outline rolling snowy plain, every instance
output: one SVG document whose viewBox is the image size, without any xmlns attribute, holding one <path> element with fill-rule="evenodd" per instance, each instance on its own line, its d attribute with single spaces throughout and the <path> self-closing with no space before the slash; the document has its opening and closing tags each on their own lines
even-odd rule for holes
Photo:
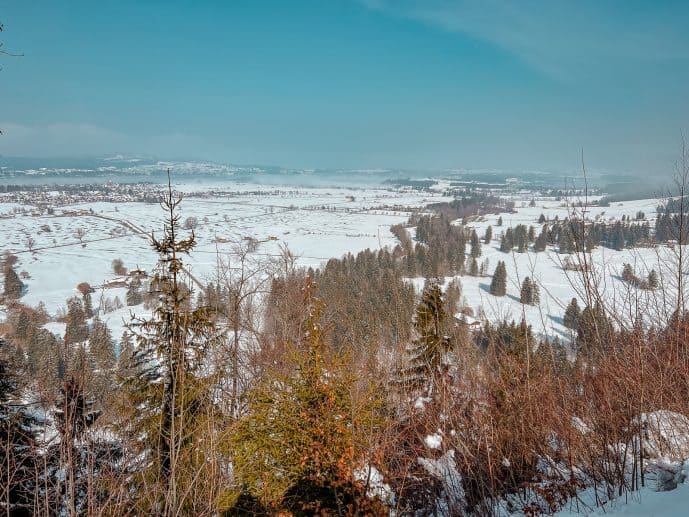
<svg viewBox="0 0 689 517">
<path fill-rule="evenodd" d="M 250 238 L 257 242 L 255 258 L 278 257 L 282 246 L 296 254 L 300 266 L 317 267 L 329 259 L 369 248 L 394 247 L 398 242 L 389 229 L 393 224 L 406 223 L 411 213 L 431 203 L 450 200 L 441 181 L 430 192 L 395 188 L 290 188 L 235 183 L 223 188 L 209 187 L 207 197 L 197 184 L 175 184 L 175 191 L 192 193 L 181 202 L 181 222 L 193 217 L 197 222 L 194 231 L 198 245 L 185 262 L 188 270 L 202 285 L 213 281 L 218 260 L 232 260 L 232 250 L 237 244 Z M 76 292 L 76 285 L 86 281 L 97 290 L 93 296 L 96 307 L 107 298 L 125 300 L 125 288 L 107 284 L 116 280 L 110 263 L 119 257 L 127 267 L 150 271 L 157 258 L 149 243 L 149 235 L 162 230 L 164 214 L 156 203 L 126 202 L 94 202 L 57 207 L 52 215 L 36 213 L 33 207 L 4 202 L 0 194 L 0 232 L 3 236 L 2 249 L 18 256 L 17 271 L 25 272 L 27 290 L 21 302 L 35 307 L 41 301 L 53 317 Z M 493 230 L 492 242 L 482 245 L 481 261 L 488 260 L 487 277 L 459 276 L 464 302 L 477 315 L 493 320 L 525 318 L 537 332 L 567 341 L 572 336 L 561 320 L 565 309 L 572 297 L 583 298 L 579 275 L 562 269 L 565 256 L 550 247 L 544 252 L 504 253 L 499 250 L 500 236 L 505 229 L 520 224 L 536 226 L 541 213 L 549 220 L 565 218 L 572 209 L 565 201 L 537 196 L 526 189 L 507 195 L 515 204 L 515 213 L 502 213 L 503 226 L 497 226 L 498 215 L 479 217 L 468 222 L 481 238 L 490 224 Z M 656 292 L 631 289 L 619 276 L 624 263 L 632 263 L 640 274 L 655 269 L 662 275 L 667 274 L 673 251 L 663 247 L 616 251 L 599 246 L 592 255 L 602 291 L 619 312 L 633 317 L 642 312 L 649 321 L 662 315 L 664 308 L 655 298 Z M 608 207 L 589 207 L 587 217 L 613 221 L 643 211 L 652 227 L 658 199 L 621 202 Z M 490 277 L 500 259 L 506 263 L 508 277 L 507 296 L 498 298 L 489 294 Z M 519 303 L 520 283 L 526 275 L 538 281 L 542 298 L 536 307 Z M 101 315 L 119 337 L 124 320 L 129 318 L 129 307 Z M 61 334 L 63 324 L 49 323 L 50 329 Z M 409 279 L 420 289 L 423 278 Z M 415 229 L 408 229 L 413 239 Z"/>
</svg>

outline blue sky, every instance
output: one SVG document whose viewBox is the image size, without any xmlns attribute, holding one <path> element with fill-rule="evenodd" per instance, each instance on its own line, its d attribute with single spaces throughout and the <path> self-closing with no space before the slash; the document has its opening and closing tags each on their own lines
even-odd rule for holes
<svg viewBox="0 0 689 517">
<path fill-rule="evenodd" d="M 577 170 L 582 147 L 592 169 L 655 175 L 669 172 L 677 155 L 681 131 L 689 129 L 689 2 L 638 1 L 516 2 L 505 0 L 372 0 L 90 1 L 3 0 L 0 6 L 4 49 L 24 53 L 20 59 L 0 55 L 0 153 L 10 156 L 54 156 L 123 153 L 303 167 L 348 168 L 492 168 L 516 170 Z"/>
</svg>

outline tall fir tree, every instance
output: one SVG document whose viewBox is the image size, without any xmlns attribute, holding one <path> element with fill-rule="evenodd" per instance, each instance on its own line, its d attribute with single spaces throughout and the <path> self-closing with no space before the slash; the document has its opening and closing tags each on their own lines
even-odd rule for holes
<svg viewBox="0 0 689 517">
<path fill-rule="evenodd" d="M 501 239 L 500 250 L 505 253 L 510 253 L 514 245 L 514 237 L 512 228 L 508 228 L 503 234 Z"/>
<path fill-rule="evenodd" d="M 581 312 L 578 302 L 576 298 L 572 298 L 571 302 L 570 302 L 565 311 L 563 318 L 563 323 L 566 328 L 573 330 L 577 330 L 578 326 L 578 323 Z"/>
<path fill-rule="evenodd" d="M 655 289 L 659 287 L 659 282 L 658 275 L 655 269 L 653 269 L 649 272 L 648 276 L 647 281 L 649 289 Z"/>
<path fill-rule="evenodd" d="M 520 292 L 520 301 L 522 304 L 526 304 L 530 305 L 533 304 L 533 285 L 531 279 L 527 276 L 523 280 Z"/>
<path fill-rule="evenodd" d="M 484 243 L 487 245 L 491 243 L 492 239 L 492 227 L 490 224 L 486 229 L 485 235 L 484 238 Z"/>
<path fill-rule="evenodd" d="M 625 263 L 621 274 L 622 279 L 627 282 L 633 282 L 636 278 L 636 276 L 633 268 L 631 264 L 627 263 Z"/>
<path fill-rule="evenodd" d="M 128 477 L 130 483 L 127 490 L 138 495 L 135 499 L 136 513 L 172 515 L 188 513 L 193 502 L 185 493 L 203 493 L 203 480 L 211 479 L 207 470 L 220 468 L 206 456 L 194 453 L 216 428 L 217 413 L 211 390 L 212 382 L 204 368 L 208 351 L 218 344 L 219 334 L 204 308 L 192 309 L 189 299 L 191 292 L 184 284 L 182 256 L 190 254 L 196 243 L 193 231 L 187 239 L 180 238 L 178 207 L 182 197 L 175 197 L 169 181 L 167 193 L 161 204 L 166 213 L 166 221 L 161 239 L 151 235 L 152 248 L 160 255 L 151 284 L 159 301 L 150 319 L 133 318 L 128 328 L 138 342 L 136 349 L 129 352 L 127 364 L 119 367 L 125 376 L 123 380 L 124 398 L 120 409 L 123 414 L 121 432 L 129 438 L 135 454 L 134 473 Z"/>
<path fill-rule="evenodd" d="M 503 261 L 499 261 L 494 272 L 490 286 L 490 293 L 495 296 L 505 296 L 506 294 L 507 276 L 505 263 Z"/>
<path fill-rule="evenodd" d="M 88 320 L 89 319 L 93 317 L 93 311 L 92 298 L 90 293 L 87 293 L 83 295 L 84 310 L 85 316 Z"/>
<path fill-rule="evenodd" d="M 465 268 L 466 254 L 466 241 L 463 231 L 457 239 L 456 258 L 456 269 L 459 274 L 463 273 Z"/>
<path fill-rule="evenodd" d="M 416 309 L 414 324 L 414 328 L 417 335 L 410 350 L 410 366 L 403 371 L 403 383 L 410 388 L 419 388 L 425 385 L 432 386 L 433 380 L 438 373 L 443 356 L 450 349 L 450 340 L 445 334 L 446 316 L 445 305 L 439 281 L 434 279 L 428 282 L 423 291 L 421 300 Z"/>
<path fill-rule="evenodd" d="M 481 256 L 481 245 L 480 240 L 475 230 L 471 234 L 470 249 L 470 256 L 475 259 Z"/>
<path fill-rule="evenodd" d="M 472 276 L 479 276 L 480 272 L 480 270 L 476 258 L 472 257 L 470 260 L 469 275 Z"/>
<path fill-rule="evenodd" d="M 24 284 L 22 283 L 12 265 L 6 263 L 4 267 L 4 296 L 10 299 L 18 299 L 22 296 L 24 289 Z"/>
<path fill-rule="evenodd" d="M 534 251 L 539 252 L 545 251 L 547 244 L 547 229 L 544 225 L 544 227 L 536 239 L 533 247 Z"/>
<path fill-rule="evenodd" d="M 135 306 L 143 303 L 143 295 L 141 291 L 141 281 L 137 278 L 133 278 L 129 283 L 128 288 L 126 294 L 126 302 L 128 306 Z"/>
<path fill-rule="evenodd" d="M 514 235 L 514 240 L 517 247 L 517 253 L 523 253 L 527 250 L 528 244 L 528 232 L 525 225 L 520 224 L 515 228 Z"/>
<path fill-rule="evenodd" d="M 573 245 L 570 233 L 565 226 L 559 234 L 558 245 L 558 249 L 559 253 L 566 254 L 572 253 L 573 249 Z"/>
<path fill-rule="evenodd" d="M 89 480 L 84 474 L 90 465 L 93 469 L 94 457 L 90 457 L 94 449 L 84 435 L 87 429 L 93 425 L 100 414 L 100 410 L 94 409 L 95 401 L 86 396 L 83 369 L 76 370 L 63 380 L 54 414 L 56 418 L 56 425 L 60 438 L 58 446 L 59 450 L 59 464 L 61 474 L 56 477 L 56 494 L 58 511 L 60 515 L 82 515 L 86 512 L 88 504 L 87 497 Z"/>
<path fill-rule="evenodd" d="M 66 326 L 64 340 L 66 345 L 82 342 L 88 339 L 89 331 L 82 302 L 78 298 L 74 297 L 68 300 L 67 305 L 68 307 L 66 321 Z"/>
<path fill-rule="evenodd" d="M 97 315 L 93 321 L 89 341 L 89 351 L 95 366 L 100 370 L 111 370 L 115 365 L 115 353 L 114 342 L 109 328 Z"/>
<path fill-rule="evenodd" d="M 577 331 L 577 342 L 579 349 L 585 353 L 592 354 L 598 354 L 603 353 L 610 348 L 614 330 L 610 320 L 606 314 L 604 309 L 599 303 L 592 306 L 586 306 L 582 312 L 578 320 Z"/>
</svg>

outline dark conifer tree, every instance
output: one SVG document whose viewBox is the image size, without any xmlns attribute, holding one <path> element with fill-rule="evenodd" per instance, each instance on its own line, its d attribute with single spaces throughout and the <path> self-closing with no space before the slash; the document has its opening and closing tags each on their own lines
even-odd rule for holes
<svg viewBox="0 0 689 517">
<path fill-rule="evenodd" d="M 89 319 L 93 317 L 93 311 L 92 298 L 90 293 L 86 293 L 83 297 L 85 318 Z"/>
<path fill-rule="evenodd" d="M 143 303 L 143 295 L 141 291 L 141 281 L 137 278 L 135 278 L 130 281 L 127 291 L 126 296 L 126 302 L 128 306 L 135 306 Z"/>
<path fill-rule="evenodd" d="M 70 345 L 76 343 L 85 341 L 88 337 L 88 328 L 82 303 L 78 298 L 74 297 L 67 301 L 68 309 L 66 323 L 66 327 L 64 339 L 66 345 Z"/>
<path fill-rule="evenodd" d="M 490 244 L 490 243 L 492 239 L 492 226 L 489 225 L 486 230 L 484 238 L 484 242 L 486 245 Z"/>
<path fill-rule="evenodd" d="M 540 302 L 540 288 L 538 284 L 535 279 L 533 280 L 532 281 L 532 305 L 538 305 Z"/>
<path fill-rule="evenodd" d="M 527 250 L 528 244 L 528 232 L 525 225 L 520 224 L 515 228 L 514 235 L 514 242 L 517 247 L 517 252 L 523 253 Z"/>
<path fill-rule="evenodd" d="M 512 228 L 508 228 L 502 236 L 501 240 L 500 251 L 507 253 L 511 252 L 514 245 L 514 241 L 513 232 Z"/>
<path fill-rule="evenodd" d="M 573 244 L 571 238 L 570 232 L 564 227 L 560 232 L 558 241 L 559 253 L 568 254 L 572 252 L 573 248 Z"/>
<path fill-rule="evenodd" d="M 625 248 L 626 239 L 625 236 L 624 229 L 621 223 L 617 222 L 614 226 L 611 231 L 611 237 L 609 245 L 614 249 L 619 251 Z"/>
<path fill-rule="evenodd" d="M 24 284 L 22 283 L 12 265 L 6 264 L 4 270 L 4 296 L 10 299 L 17 299 L 22 296 L 24 288 Z"/>
<path fill-rule="evenodd" d="M 471 244 L 470 256 L 475 259 L 481 256 L 481 244 L 477 234 L 475 230 L 472 232 L 470 244 Z"/>
<path fill-rule="evenodd" d="M 14 334 L 15 338 L 22 339 L 27 339 L 31 333 L 30 328 L 33 324 L 34 325 L 27 309 L 22 307 L 19 311 L 16 320 L 14 327 Z"/>
<path fill-rule="evenodd" d="M 480 271 L 479 270 L 478 262 L 477 262 L 476 258 L 471 258 L 471 261 L 469 271 L 469 275 L 472 276 L 479 276 Z"/>
<path fill-rule="evenodd" d="M 578 326 L 579 316 L 580 318 L 581 311 L 576 298 L 572 298 L 571 302 L 567 307 L 564 314 L 563 319 L 564 326 L 572 330 L 577 330 Z"/>
<path fill-rule="evenodd" d="M 85 431 L 92 426 L 100 414 L 100 410 L 95 410 L 94 401 L 86 397 L 83 382 L 77 378 L 83 379 L 82 372 L 77 370 L 74 375 L 69 375 L 62 383 L 59 398 L 54 411 L 58 431 L 60 436 L 59 449 L 59 462 L 61 475 L 56 477 L 56 492 L 60 514 L 82 514 L 86 511 L 87 499 L 86 495 L 88 480 L 84 473 L 90 460 L 92 465 L 94 457 L 88 458 L 94 449 L 86 444 L 84 438 Z"/>
<path fill-rule="evenodd" d="M 523 304 L 529 304 L 529 305 L 533 304 L 533 285 L 531 281 L 530 277 L 527 276 L 522 283 L 520 294 L 520 302 Z"/>
<path fill-rule="evenodd" d="M 649 289 L 655 289 L 659 287 L 659 284 L 658 275 L 654 268 L 649 272 L 647 281 Z"/>
<path fill-rule="evenodd" d="M 624 281 L 632 283 L 635 281 L 636 277 L 633 267 L 629 263 L 625 263 L 623 267 L 622 273 L 621 276 Z"/>
<path fill-rule="evenodd" d="M 445 334 L 445 326 L 446 314 L 442 292 L 438 280 L 430 280 L 423 290 L 422 298 L 417 307 L 414 322 L 414 326 L 417 336 L 410 351 L 410 366 L 402 372 L 402 383 L 409 388 L 418 388 L 424 385 L 431 385 L 440 365 L 445 352 L 450 349 L 450 340 Z"/>
<path fill-rule="evenodd" d="M 534 251 L 539 252 L 545 251 L 547 244 L 547 231 L 545 226 L 539 235 L 536 239 L 533 247 Z"/>
<path fill-rule="evenodd" d="M 89 350 L 94 366 L 100 370 L 111 370 L 115 364 L 115 355 L 114 342 L 110 330 L 106 324 L 97 316 L 94 318 L 89 341 Z"/>
<path fill-rule="evenodd" d="M 505 296 L 506 292 L 507 276 L 505 264 L 503 261 L 499 261 L 494 272 L 492 280 L 490 286 L 490 293 L 495 296 Z"/>
<path fill-rule="evenodd" d="M 152 246 L 160 257 L 151 284 L 157 295 L 158 303 L 150 319 L 133 318 L 129 326 L 138 343 L 136 349 L 128 353 L 129 359 L 119 370 L 125 374 L 122 412 L 128 417 L 121 432 L 137 444 L 136 454 L 146 459 L 135 476 L 129 476 L 131 492 L 138 494 L 138 513 L 187 514 L 189 501 L 176 487 L 185 485 L 192 494 L 203 481 L 203 476 L 198 480 L 182 479 L 186 472 L 196 472 L 219 467 L 193 452 L 203 447 L 199 440 L 215 423 L 216 410 L 203 369 L 208 350 L 217 345 L 220 336 L 204 308 L 192 309 L 189 299 L 192 293 L 185 285 L 182 256 L 189 254 L 196 244 L 193 230 L 188 238 L 180 239 L 178 206 L 182 198 L 175 198 L 169 182 L 167 194 L 161 204 L 167 215 L 162 238 L 151 236 Z"/>
<path fill-rule="evenodd" d="M 586 306 L 579 317 L 577 328 L 578 337 L 577 342 L 579 349 L 587 353 L 601 353 L 608 349 L 610 346 L 613 335 L 613 327 L 603 308 L 598 303 L 593 306 Z"/>
</svg>

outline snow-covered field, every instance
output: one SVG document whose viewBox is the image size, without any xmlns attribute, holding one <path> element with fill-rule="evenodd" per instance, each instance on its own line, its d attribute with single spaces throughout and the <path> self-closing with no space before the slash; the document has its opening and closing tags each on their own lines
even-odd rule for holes
<svg viewBox="0 0 689 517">
<path fill-rule="evenodd" d="M 198 244 L 191 257 L 186 259 L 187 269 L 201 282 L 212 281 L 218 257 L 228 257 L 236 243 L 251 237 L 259 242 L 255 255 L 267 258 L 279 255 L 281 246 L 286 246 L 298 256 L 300 265 L 317 267 L 329 258 L 397 244 L 389 226 L 407 221 L 411 209 L 446 199 L 440 190 L 425 192 L 389 189 L 317 188 L 272 187 L 234 183 L 229 186 L 187 184 L 175 185 L 176 190 L 186 192 L 214 191 L 207 197 L 186 197 L 181 205 L 181 222 L 192 216 L 198 221 L 195 231 Z M 120 258 L 126 267 L 150 270 L 157 258 L 146 240 L 151 232 L 161 231 L 164 214 L 157 204 L 99 202 L 59 207 L 53 215 L 11 214 L 22 206 L 3 202 L 0 196 L 0 233 L 4 237 L 0 248 L 18 255 L 17 271 L 29 274 L 25 282 L 28 289 L 21 302 L 33 306 L 42 301 L 53 316 L 76 291 L 77 283 L 87 282 L 96 288 L 94 305 L 107 298 L 124 300 L 124 288 L 99 288 L 115 278 L 111 266 L 113 259 Z M 565 308 L 573 296 L 578 296 L 579 275 L 562 270 L 563 255 L 550 248 L 544 253 L 503 253 L 499 251 L 500 235 L 505 229 L 519 224 L 532 225 L 539 231 L 538 218 L 542 213 L 549 219 L 568 217 L 566 203 L 550 198 L 536 198 L 536 207 L 528 206 L 534 194 L 524 191 L 511 196 L 517 212 L 513 214 L 502 214 L 503 226 L 497 227 L 497 215 L 470 222 L 481 238 L 490 224 L 493 228 L 493 241 L 483 246 L 479 262 L 488 259 L 487 277 L 460 277 L 465 302 L 477 314 L 492 320 L 526 318 L 536 332 L 569 340 L 570 331 L 563 326 L 562 318 Z M 591 256 L 600 270 L 599 286 L 609 301 L 633 320 L 637 312 L 643 312 L 648 319 L 664 308 L 654 298 L 657 292 L 632 289 L 618 277 L 624 262 L 633 263 L 640 276 L 655 268 L 663 277 L 672 251 L 666 248 L 641 248 L 619 252 L 600 247 Z M 611 220 L 644 212 L 653 226 L 657 199 L 618 203 L 612 206 L 590 208 L 587 216 Z M 499 260 L 505 261 L 508 274 L 508 296 L 497 298 L 489 294 L 491 276 Z M 526 275 L 535 278 L 540 287 L 541 299 L 539 306 L 525 306 L 519 302 L 520 283 Z M 130 311 L 126 307 L 105 316 L 117 337 L 122 317 L 128 317 Z M 414 279 L 420 287 L 423 279 Z"/>
<path fill-rule="evenodd" d="M 255 254 L 267 258 L 279 255 L 281 246 L 287 246 L 298 258 L 298 264 L 305 266 L 318 266 L 330 258 L 339 257 L 346 253 L 395 245 L 396 241 L 390 230 L 390 225 L 407 222 L 411 208 L 447 199 L 439 193 L 404 192 L 383 189 L 321 188 L 285 188 L 233 183 L 225 192 L 211 197 L 186 197 L 180 205 L 181 222 L 192 216 L 199 221 L 194 231 L 198 244 L 191 256 L 185 259 L 186 268 L 201 282 L 212 281 L 218 257 L 228 257 L 235 245 L 250 237 L 259 241 Z M 97 202 L 60 207 L 51 215 L 18 215 L 0 218 L 1 251 L 10 251 L 20 259 L 15 270 L 29 274 L 24 281 L 28 289 L 21 302 L 34 307 L 42 301 L 52 316 L 76 293 L 76 286 L 81 282 L 87 282 L 97 289 L 92 299 L 96 308 L 102 296 L 125 301 L 123 288 L 98 289 L 115 278 L 111 264 L 118 257 L 128 269 L 140 268 L 149 271 L 157 259 L 147 240 L 150 233 L 162 231 L 164 213 L 157 204 Z M 105 316 L 117 337 L 117 320 L 130 315 L 126 307 Z M 20 206 L 12 203 L 3 204 L 0 196 L 0 214 L 9 214 Z M 186 192 L 203 190 L 195 185 L 174 185 L 175 190 Z M 218 184 L 207 187 L 218 191 Z"/>
</svg>

